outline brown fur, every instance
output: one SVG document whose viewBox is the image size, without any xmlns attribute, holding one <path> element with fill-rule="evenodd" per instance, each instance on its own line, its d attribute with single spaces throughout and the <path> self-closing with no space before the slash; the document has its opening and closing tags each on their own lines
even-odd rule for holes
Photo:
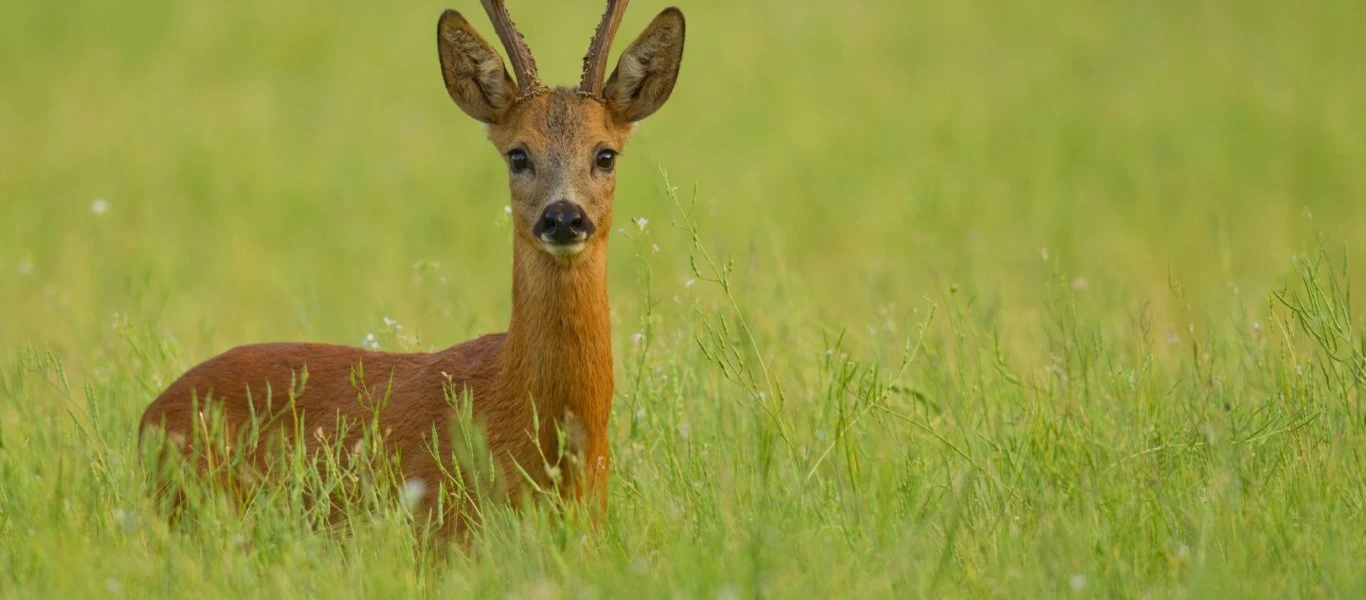
<svg viewBox="0 0 1366 600">
<path fill-rule="evenodd" d="M 589 500 L 599 518 L 606 512 L 610 463 L 608 426 L 613 390 L 613 363 L 606 282 L 606 253 L 615 184 L 614 172 L 593 167 L 595 155 L 604 148 L 621 151 L 634 129 L 634 122 L 660 108 L 674 85 L 682 50 L 682 15 L 675 8 L 663 12 L 625 53 L 608 89 L 611 101 L 564 88 L 542 89 L 516 101 L 516 88 L 493 49 L 453 10 L 443 15 L 438 28 L 438 49 L 448 93 L 467 114 L 489 124 L 489 138 L 503 157 L 516 148 L 528 153 L 534 166 L 529 173 L 510 174 L 514 227 L 511 319 L 507 333 L 487 335 L 434 353 L 396 354 L 323 344 L 287 343 L 243 346 L 216 356 L 184 373 L 147 408 L 140 423 L 142 433 L 161 428 L 203 475 L 213 470 L 213 459 L 196 434 L 204 425 L 204 404 L 221 413 L 228 439 L 242 440 L 243 431 L 260 430 L 244 451 L 268 481 L 271 475 L 261 444 L 266 439 L 293 440 L 315 453 L 340 435 L 338 423 L 347 424 L 350 437 L 374 417 L 385 448 L 396 455 L 403 480 L 421 479 L 428 489 L 420 504 L 428 515 L 445 517 L 442 534 L 463 531 L 473 498 L 440 498 L 436 491 L 455 471 L 450 449 L 458 407 L 448 401 L 448 391 L 462 392 L 502 474 L 503 492 L 515 503 L 534 489 L 555 489 L 557 471 L 563 497 Z M 560 199 L 576 203 L 598 230 L 577 254 L 553 254 L 531 232 L 544 207 Z"/>
<path fill-rule="evenodd" d="M 516 85 L 503 67 L 502 59 L 478 34 L 464 17 L 455 11 L 446 11 L 441 17 L 438 27 L 438 49 L 444 82 L 451 97 L 468 115 L 482 122 L 492 123 L 515 102 Z"/>
<path fill-rule="evenodd" d="M 618 65 L 606 82 L 603 94 L 614 110 L 627 120 L 638 121 L 647 117 L 665 103 L 673 90 L 681 64 L 685 35 L 685 21 L 681 12 L 674 7 L 664 10 L 623 53 Z"/>
</svg>

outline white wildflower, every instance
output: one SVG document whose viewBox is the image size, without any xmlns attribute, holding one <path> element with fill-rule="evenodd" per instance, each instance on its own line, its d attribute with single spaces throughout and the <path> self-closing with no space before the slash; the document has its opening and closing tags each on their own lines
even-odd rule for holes
<svg viewBox="0 0 1366 600">
<path fill-rule="evenodd" d="M 138 527 L 137 521 L 134 515 L 121 508 L 116 508 L 111 511 L 112 520 L 120 526 L 127 532 L 134 532 Z"/>
<path fill-rule="evenodd" d="M 633 572 L 639 574 L 644 574 L 648 572 L 648 562 L 643 556 L 636 556 L 631 559 L 630 567 Z"/>
<path fill-rule="evenodd" d="M 104 197 L 98 197 L 93 200 L 90 205 L 90 210 L 93 215 L 103 215 L 109 210 L 109 202 Z"/>
<path fill-rule="evenodd" d="M 425 481 L 419 478 L 414 478 L 405 480 L 400 493 L 402 503 L 410 510 L 415 508 L 425 494 L 426 490 L 426 486 Z"/>
<path fill-rule="evenodd" d="M 684 286 L 686 290 L 686 288 L 691 288 L 694 284 L 695 286 L 696 280 L 694 279 L 689 279 L 684 282 Z"/>
<path fill-rule="evenodd" d="M 1073 574 L 1069 580 L 1070 587 L 1074 590 L 1077 591 L 1083 590 L 1087 584 L 1087 577 L 1082 574 Z"/>
<path fill-rule="evenodd" d="M 512 213 L 512 209 L 510 205 L 505 205 L 504 210 L 504 214 L 511 215 Z"/>
<path fill-rule="evenodd" d="M 648 219 L 643 217 L 632 218 L 632 221 L 636 226 L 638 230 L 643 232 L 648 224 Z"/>
<path fill-rule="evenodd" d="M 521 597 L 531 600 L 547 600 L 558 599 L 562 597 L 563 593 L 555 583 L 547 579 L 542 578 L 527 587 Z"/>
</svg>

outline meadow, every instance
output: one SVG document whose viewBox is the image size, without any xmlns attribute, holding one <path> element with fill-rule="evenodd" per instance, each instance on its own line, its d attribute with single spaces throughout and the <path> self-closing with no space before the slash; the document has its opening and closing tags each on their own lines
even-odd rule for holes
<svg viewBox="0 0 1366 600">
<path fill-rule="evenodd" d="M 477 2 L 68 1 L 0 3 L 0 597 L 475 597 L 518 598 L 1365 597 L 1366 540 L 1366 302 L 1351 292 L 1366 281 L 1366 37 L 1366 2 L 1124 2 L 678 1 L 690 21 L 682 74 L 670 103 L 644 123 L 619 162 L 610 274 L 616 360 L 611 511 L 604 533 L 589 537 L 542 511 L 495 513 L 475 549 L 436 567 L 421 559 L 401 509 L 362 515 L 346 537 L 315 531 L 283 509 L 244 516 L 206 510 L 194 526 L 170 527 L 150 500 L 136 445 L 136 422 L 147 403 L 187 367 L 241 343 L 301 340 L 431 351 L 507 326 L 511 242 L 505 164 L 442 89 L 433 36 L 441 8 L 458 8 L 492 39 Z M 515 0 L 510 7 L 550 83 L 573 83 L 601 3 Z M 626 40 L 667 4 L 636 0 L 620 30 Z"/>
</svg>

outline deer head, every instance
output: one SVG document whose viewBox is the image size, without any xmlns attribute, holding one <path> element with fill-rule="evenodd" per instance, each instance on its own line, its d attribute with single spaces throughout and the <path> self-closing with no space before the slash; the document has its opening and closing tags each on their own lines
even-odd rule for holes
<svg viewBox="0 0 1366 600">
<path fill-rule="evenodd" d="M 510 59 L 516 78 L 507 72 L 502 59 L 459 12 L 446 10 L 438 22 L 438 51 L 447 93 L 466 114 L 486 124 L 489 139 L 506 161 L 509 173 L 516 246 L 536 248 L 555 258 L 556 264 L 571 265 L 590 249 L 594 255 L 603 251 L 611 224 L 616 161 L 638 122 L 657 111 L 669 97 L 679 72 L 684 44 L 685 21 L 677 8 L 663 10 L 622 54 L 614 72 L 603 82 L 603 75 L 612 41 L 628 0 L 611 0 L 586 54 L 581 82 L 577 89 L 545 87 L 538 79 L 535 60 L 509 16 L 503 0 L 481 0 Z"/>
</svg>

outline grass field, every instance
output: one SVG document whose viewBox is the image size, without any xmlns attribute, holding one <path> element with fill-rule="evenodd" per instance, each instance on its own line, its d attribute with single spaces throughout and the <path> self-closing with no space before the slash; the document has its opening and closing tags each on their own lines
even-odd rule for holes
<svg viewBox="0 0 1366 600">
<path fill-rule="evenodd" d="M 441 3 L 79 1 L 0 3 L 0 597 L 663 597 L 1364 597 L 1366 542 L 1366 343 L 1360 287 L 1366 255 L 1366 3 L 1351 0 L 1204 2 L 720 2 L 683 2 L 689 34 L 682 75 L 670 104 L 644 124 L 620 162 L 611 271 L 617 375 L 612 437 L 615 467 L 607 532 L 589 539 L 538 512 L 494 518 L 474 554 L 435 568 L 420 565 L 400 511 L 378 512 L 344 539 L 311 531 L 283 510 L 241 518 L 208 510 L 196 527 L 170 528 L 153 507 L 137 461 L 135 426 L 145 404 L 187 367 L 240 343 L 294 339 L 434 350 L 507 325 L 511 240 L 504 164 L 442 90 L 433 38 Z M 600 3 L 518 0 L 511 5 L 548 81 L 574 82 Z M 636 0 L 621 30 L 631 37 L 665 4 Z M 455 6 L 492 36 L 474 0 Z"/>
</svg>

